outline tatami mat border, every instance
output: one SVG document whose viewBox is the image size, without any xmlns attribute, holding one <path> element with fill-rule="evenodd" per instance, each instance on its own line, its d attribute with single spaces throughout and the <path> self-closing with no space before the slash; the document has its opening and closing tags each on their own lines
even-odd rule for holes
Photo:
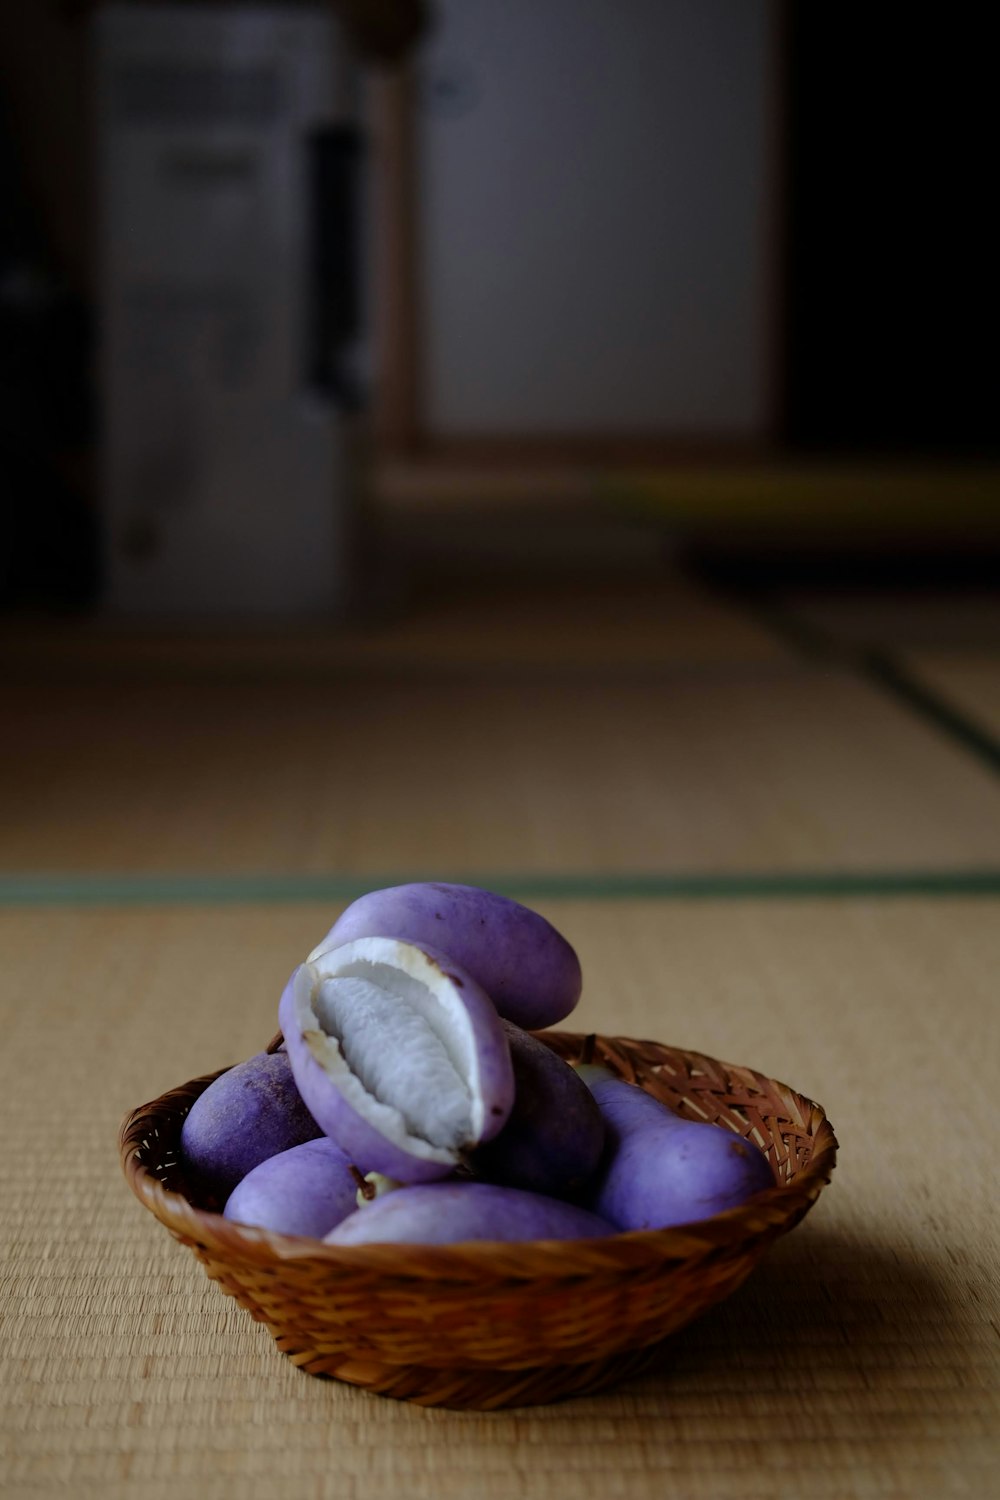
<svg viewBox="0 0 1000 1500">
<path fill-rule="evenodd" d="M 1000 773 L 1000 743 L 985 726 L 976 721 L 943 694 L 907 669 L 886 652 L 870 652 L 864 660 L 863 671 L 875 686 L 896 698 L 898 702 L 944 733 L 996 773 Z"/>
<path fill-rule="evenodd" d="M 739 608 L 806 661 L 836 665 L 853 671 L 909 712 L 945 735 L 995 773 L 1000 774 L 1000 739 L 948 697 L 901 663 L 897 652 L 878 642 L 863 644 L 842 641 L 801 615 L 774 603 L 722 590 L 719 598 Z"/>
<path fill-rule="evenodd" d="M 191 905 L 349 901 L 370 890 L 417 880 L 457 880 L 491 889 L 521 900 L 662 900 L 667 901 L 829 899 L 932 897 L 1000 897 L 1000 867 L 967 870 L 696 875 L 643 873 L 618 875 L 522 874 L 425 871 L 352 876 L 344 875 L 74 875 L 0 876 L 0 907 Z"/>
</svg>

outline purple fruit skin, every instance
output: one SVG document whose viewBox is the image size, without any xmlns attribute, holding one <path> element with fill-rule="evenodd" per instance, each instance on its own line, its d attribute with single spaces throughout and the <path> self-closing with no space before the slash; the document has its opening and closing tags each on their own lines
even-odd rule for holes
<svg viewBox="0 0 1000 1500">
<path fill-rule="evenodd" d="M 324 1136 L 291 1148 L 261 1163 L 237 1185 L 226 1204 L 223 1216 L 232 1221 L 284 1234 L 321 1238 L 357 1208 L 357 1183 L 352 1175 L 350 1158 L 333 1142 Z"/>
<path fill-rule="evenodd" d="M 510 1117 L 496 1138 L 474 1151 L 470 1164 L 475 1174 L 485 1180 L 559 1198 L 576 1198 L 597 1171 L 605 1141 L 605 1126 L 593 1094 L 572 1067 L 539 1040 L 508 1022 L 504 1022 L 515 1077 L 515 1101 Z"/>
<path fill-rule="evenodd" d="M 260 1053 L 222 1074 L 196 1099 L 183 1123 L 180 1138 L 182 1158 L 200 1192 L 225 1200 L 246 1174 L 267 1159 L 322 1134 L 321 1129 L 305 1105 L 296 1086 L 288 1056 L 283 1053 Z"/>
<path fill-rule="evenodd" d="M 430 1182 L 446 1177 L 453 1171 L 456 1161 L 442 1162 L 424 1161 L 409 1154 L 384 1137 L 352 1108 L 311 1052 L 301 1033 L 294 1011 L 294 989 L 299 969 L 289 979 L 279 1005 L 279 1019 L 298 1089 L 324 1131 L 357 1162 L 365 1162 L 365 1168 L 406 1183 Z M 488 1140 L 502 1128 L 512 1108 L 514 1096 L 513 1072 L 507 1043 L 490 1000 L 470 976 L 461 972 L 457 964 L 420 945 L 459 986 L 463 1000 L 473 1017 L 483 1089 L 488 1101 L 482 1139 Z"/>
<path fill-rule="evenodd" d="M 605 1167 L 589 1201 L 596 1212 L 623 1230 L 665 1228 L 700 1221 L 743 1203 L 754 1194 L 776 1184 L 765 1154 L 752 1142 L 721 1126 L 682 1119 L 637 1086 L 613 1078 L 590 1085 L 607 1128 L 608 1148 Z"/>
<path fill-rule="evenodd" d="M 431 946 L 455 961 L 475 979 L 489 995 L 500 1015 L 527 1029 L 541 1029 L 563 1020 L 574 1009 L 582 990 L 581 966 L 573 947 L 541 915 L 506 897 L 472 886 L 441 883 L 414 883 L 370 892 L 353 902 L 335 923 L 320 948 L 366 936 L 389 936 Z"/>
<path fill-rule="evenodd" d="M 587 1210 L 548 1197 L 512 1188 L 478 1183 L 450 1182 L 398 1189 L 363 1206 L 325 1237 L 326 1244 L 348 1246 L 382 1243 L 440 1245 L 477 1240 L 510 1241 L 587 1239 L 613 1235 L 613 1226 Z"/>
</svg>

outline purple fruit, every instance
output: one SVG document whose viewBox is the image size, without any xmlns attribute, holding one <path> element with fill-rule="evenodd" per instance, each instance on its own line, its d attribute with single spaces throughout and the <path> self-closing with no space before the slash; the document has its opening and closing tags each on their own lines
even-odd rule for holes
<svg viewBox="0 0 1000 1500">
<path fill-rule="evenodd" d="M 311 962 L 332 947 L 360 937 L 387 936 L 427 945 L 452 959 L 477 981 L 491 998 L 499 1013 L 521 1027 L 538 1030 L 564 1019 L 576 1005 L 583 987 L 579 960 L 571 945 L 539 914 L 508 898 L 469 885 L 435 883 L 415 883 L 369 892 L 348 907 L 310 957 Z"/>
<path fill-rule="evenodd" d="M 326 1244 L 344 1246 L 384 1243 L 449 1244 L 475 1240 L 499 1241 L 564 1240 L 604 1237 L 615 1232 L 608 1223 L 586 1210 L 552 1198 L 511 1188 L 478 1183 L 450 1182 L 402 1188 L 361 1207 L 325 1237 Z"/>
<path fill-rule="evenodd" d="M 350 1159 L 332 1140 L 320 1137 L 287 1150 L 261 1163 L 238 1184 L 226 1203 L 224 1216 L 232 1221 L 285 1234 L 321 1238 L 357 1208 L 357 1184 Z"/>
<path fill-rule="evenodd" d="M 221 1205 L 246 1174 L 267 1159 L 322 1134 L 321 1129 L 304 1104 L 295 1083 L 288 1055 L 261 1053 L 221 1074 L 195 1101 L 183 1123 L 180 1139 L 182 1159 L 202 1195 L 219 1198 Z"/>
<path fill-rule="evenodd" d="M 575 1198 L 598 1169 L 605 1137 L 604 1120 L 588 1086 L 573 1068 L 539 1040 L 508 1022 L 504 1021 L 515 1077 L 515 1101 L 510 1117 L 496 1138 L 475 1150 L 469 1163 L 476 1175 L 486 1180 L 561 1198 Z"/>
<path fill-rule="evenodd" d="M 498 1015 L 484 990 L 455 963 L 419 945 L 373 936 L 325 950 L 295 971 L 281 999 L 279 1017 L 298 1089 L 324 1131 L 365 1168 L 407 1183 L 446 1177 L 472 1147 L 494 1136 L 505 1123 L 513 1104 L 514 1080 L 508 1046 Z"/>
<path fill-rule="evenodd" d="M 614 1077 L 593 1075 L 605 1070 L 592 1070 L 589 1084 L 605 1122 L 609 1139 L 605 1166 L 589 1200 L 596 1212 L 623 1230 L 662 1228 L 699 1221 L 741 1204 L 756 1193 L 775 1184 L 767 1158 L 754 1143 L 721 1126 L 683 1119 L 642 1089 Z"/>
</svg>

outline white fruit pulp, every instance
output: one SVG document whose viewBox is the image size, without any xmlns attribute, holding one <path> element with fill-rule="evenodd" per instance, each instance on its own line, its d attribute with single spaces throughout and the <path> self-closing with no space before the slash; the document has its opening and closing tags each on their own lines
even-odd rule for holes
<svg viewBox="0 0 1000 1500">
<path fill-rule="evenodd" d="M 386 1124 L 385 1109 L 398 1115 L 399 1130 L 390 1135 L 423 1141 L 436 1152 L 454 1152 L 478 1138 L 483 1112 L 470 1016 L 447 977 L 419 949 L 370 938 L 323 956 L 312 968 L 310 1009 L 327 1042 L 323 1056 L 314 1052 L 358 1112 Z M 415 974 L 373 951 L 370 956 L 359 951 L 384 945 L 407 953 L 393 952 Z"/>
</svg>

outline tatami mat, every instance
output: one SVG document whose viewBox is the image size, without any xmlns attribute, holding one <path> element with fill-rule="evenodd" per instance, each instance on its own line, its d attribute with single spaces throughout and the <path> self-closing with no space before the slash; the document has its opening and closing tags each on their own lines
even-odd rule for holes
<svg viewBox="0 0 1000 1500">
<path fill-rule="evenodd" d="M 995 648 L 909 652 L 905 658 L 906 666 L 915 679 L 937 693 L 945 703 L 964 713 L 973 724 L 1000 740 L 1000 641 Z"/>
<path fill-rule="evenodd" d="M 639 569 L 622 575 L 600 578 L 527 577 L 515 581 L 470 575 L 464 584 L 450 577 L 411 582 L 398 598 L 359 603 L 358 619 L 335 624 L 283 628 L 273 622 L 224 631 L 204 621 L 195 633 L 158 628 L 152 623 L 97 620 L 45 627 L 11 624 L 0 636 L 0 668 L 20 674 L 108 673 L 139 669 L 159 674 L 294 674 L 333 670 L 429 670 L 462 667 L 538 671 L 679 665 L 694 667 L 779 660 L 789 654 L 774 633 L 705 590 L 667 571 Z"/>
<path fill-rule="evenodd" d="M 1000 934 L 996 901 L 725 903 L 551 903 L 543 909 L 579 947 L 587 982 L 578 1025 L 658 1037 L 758 1067 L 825 1103 L 841 1140 L 840 1165 L 816 1208 L 732 1300 L 676 1338 L 667 1371 L 603 1396 L 547 1408 L 489 1416 L 418 1410 L 299 1373 L 131 1196 L 119 1171 L 114 1138 L 122 1111 L 177 1082 L 250 1053 L 272 1033 L 277 993 L 289 969 L 336 914 L 325 906 L 0 913 L 0 1070 L 3 1340 L 0 1355 L 0 1475 L 5 1499 L 71 1495 L 86 1500 L 281 1499 L 289 1495 L 352 1500 L 515 1500 L 697 1500 L 900 1497 L 917 1500 L 992 1493 L 998 1458 L 997 1162 L 992 1084 L 1000 1064 L 995 990 Z"/>
<path fill-rule="evenodd" d="M 7 690 L 0 767 L 6 807 L 0 829 L 0 871 L 83 871 L 420 873 L 681 871 L 944 868 L 995 864 L 1000 858 L 1000 783 L 945 736 L 849 673 L 776 666 L 751 672 L 643 676 L 590 680 L 466 677 L 459 681 L 391 676 L 364 681 L 96 681 L 14 684 Z"/>
<path fill-rule="evenodd" d="M 988 644 L 1000 649 L 1000 594 L 971 587 L 961 591 L 903 590 L 799 591 L 784 593 L 776 603 L 782 617 L 828 640 L 844 646 L 888 650 L 951 648 L 962 649 Z"/>
</svg>

